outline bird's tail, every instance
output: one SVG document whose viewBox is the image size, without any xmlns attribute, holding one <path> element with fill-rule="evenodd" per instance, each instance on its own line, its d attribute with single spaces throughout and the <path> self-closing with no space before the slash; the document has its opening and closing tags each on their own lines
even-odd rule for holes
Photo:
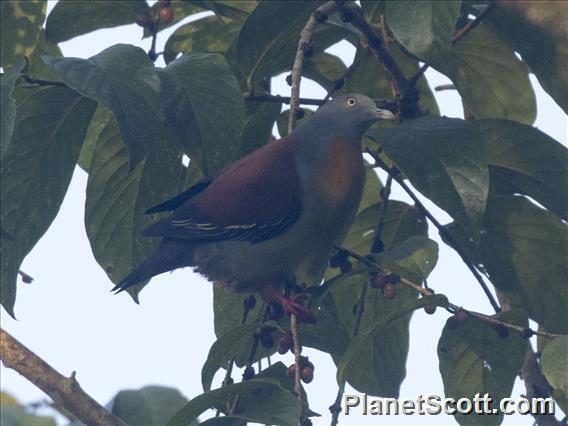
<svg viewBox="0 0 568 426">
<path fill-rule="evenodd" d="M 165 272 L 171 271 L 178 268 L 191 265 L 193 256 L 193 244 L 187 241 L 170 239 L 163 239 L 159 246 L 153 254 L 117 284 L 111 291 L 119 293 L 139 283 Z"/>
</svg>

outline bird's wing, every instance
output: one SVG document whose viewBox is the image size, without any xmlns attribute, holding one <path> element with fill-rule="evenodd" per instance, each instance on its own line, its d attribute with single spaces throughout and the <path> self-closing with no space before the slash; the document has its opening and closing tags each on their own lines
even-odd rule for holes
<svg viewBox="0 0 568 426">
<path fill-rule="evenodd" d="M 208 186 L 210 185 L 213 179 L 211 178 L 206 178 L 201 180 L 187 189 L 181 193 L 172 198 L 161 203 L 146 210 L 145 214 L 150 214 L 167 211 L 171 211 L 175 210 L 189 200 L 202 191 Z"/>
<path fill-rule="evenodd" d="M 292 143 L 285 139 L 268 144 L 224 169 L 204 188 L 198 193 L 193 195 L 169 217 L 154 224 L 144 230 L 143 235 L 206 241 L 221 241 L 225 240 L 246 241 L 256 243 L 267 240 L 284 232 L 299 218 L 302 210 L 302 191 L 294 157 L 294 148 Z"/>
</svg>

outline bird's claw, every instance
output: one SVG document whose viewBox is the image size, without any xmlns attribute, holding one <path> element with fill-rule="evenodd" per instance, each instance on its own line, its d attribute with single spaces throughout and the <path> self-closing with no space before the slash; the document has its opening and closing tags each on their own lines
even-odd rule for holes
<svg viewBox="0 0 568 426">
<path fill-rule="evenodd" d="M 295 315 L 298 319 L 301 322 L 309 324 L 315 324 L 317 321 L 313 313 L 302 304 L 306 297 L 304 294 L 296 294 L 290 297 L 280 296 L 277 297 L 277 301 L 282 307 L 285 313 L 289 315 Z"/>
</svg>

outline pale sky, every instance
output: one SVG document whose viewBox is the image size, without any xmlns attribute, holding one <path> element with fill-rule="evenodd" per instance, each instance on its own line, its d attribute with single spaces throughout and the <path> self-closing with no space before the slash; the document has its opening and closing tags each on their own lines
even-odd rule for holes
<svg viewBox="0 0 568 426">
<path fill-rule="evenodd" d="M 32 284 L 19 283 L 15 311 L 19 321 L 14 320 L 2 309 L 2 326 L 65 376 L 76 370 L 78 380 L 84 390 L 104 405 L 121 389 L 135 389 L 151 384 L 176 387 L 189 399 L 201 394 L 201 370 L 213 341 L 212 285 L 186 268 L 154 278 L 140 295 L 141 305 L 136 305 L 127 294 L 114 295 L 109 292 L 113 285 L 96 262 L 90 249 L 83 222 L 87 174 L 77 167 L 59 214 L 47 232 L 24 261 L 21 269 L 35 278 Z M 401 388 L 401 398 L 415 399 L 418 394 L 443 394 L 443 386 L 438 368 L 437 343 L 448 314 L 439 310 L 433 317 L 419 310 L 413 316 L 410 328 L 410 351 L 407 364 L 407 376 Z M 430 237 L 440 244 L 440 259 L 428 282 L 437 292 L 446 294 L 453 303 L 486 313 L 493 313 L 475 280 L 457 255 L 443 244 L 431 226 Z M 129 43 L 149 49 L 150 39 L 140 40 L 142 30 L 135 24 L 91 33 L 60 44 L 65 56 L 89 57 L 116 43 Z M 315 380 L 306 387 L 312 409 L 323 416 L 312 419 L 314 424 L 330 424 L 329 407 L 336 395 L 335 367 L 327 354 L 307 349 L 305 353 L 315 365 Z M 537 94 L 538 114 L 535 126 L 565 144 L 567 139 L 566 116 L 531 76 Z M 452 416 L 391 416 L 387 419 L 354 414 L 340 418 L 340 424 L 456 424 Z M 24 378 L 1 366 L 2 388 L 26 403 L 47 398 L 44 394 Z M 435 93 L 441 112 L 445 116 L 462 117 L 462 106 L 456 91 Z M 305 97 L 324 97 L 325 91 L 315 83 L 303 80 L 301 94 Z M 330 49 L 349 65 L 355 50 L 345 42 Z M 290 96 L 283 75 L 273 80 L 273 93 Z M 512 416 L 505 419 L 505 425 L 532 425 L 532 416 Z M 447 78 L 430 69 L 426 75 L 432 87 L 450 82 Z M 425 203 L 442 223 L 449 222 L 449 217 L 430 203 Z M 173 31 L 176 26 L 158 34 L 158 52 Z M 392 198 L 410 202 L 394 184 Z M 287 365 L 293 363 L 293 355 L 274 356 L 273 361 L 281 360 Z M 524 385 L 517 380 L 512 397 L 525 393 Z M 233 378 L 240 380 L 241 373 L 234 373 Z M 219 375 L 213 385 L 220 386 Z"/>
</svg>

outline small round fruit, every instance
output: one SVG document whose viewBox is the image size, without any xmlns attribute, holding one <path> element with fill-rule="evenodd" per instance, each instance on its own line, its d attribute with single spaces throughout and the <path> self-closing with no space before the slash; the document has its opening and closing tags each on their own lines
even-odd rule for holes
<svg viewBox="0 0 568 426">
<path fill-rule="evenodd" d="M 351 262 L 347 259 L 344 259 L 340 265 L 339 265 L 341 273 L 344 274 L 346 274 L 352 271 L 352 266 Z"/>
<path fill-rule="evenodd" d="M 309 383 L 313 381 L 314 375 L 314 369 L 313 365 L 307 365 L 302 368 L 301 373 L 301 380 L 305 383 Z"/>
<path fill-rule="evenodd" d="M 427 314 L 432 315 L 435 313 L 437 308 L 436 305 L 426 305 L 425 307 L 424 305 L 424 310 Z"/>
<path fill-rule="evenodd" d="M 493 324 L 492 327 L 500 338 L 507 338 L 509 335 L 509 330 L 504 326 L 500 324 Z"/>
<path fill-rule="evenodd" d="M 295 364 L 293 364 L 289 366 L 287 370 L 287 375 L 290 380 L 294 381 L 295 379 L 296 368 Z"/>
<path fill-rule="evenodd" d="M 255 377 L 255 372 L 253 367 L 251 366 L 247 366 L 249 367 L 246 367 L 244 372 L 243 375 L 243 380 L 246 381 L 251 379 Z"/>
<path fill-rule="evenodd" d="M 396 285 L 391 283 L 386 283 L 383 288 L 383 293 L 385 297 L 386 298 L 390 300 L 394 299 L 396 296 Z"/>
<path fill-rule="evenodd" d="M 275 343 L 274 340 L 274 339 L 271 334 L 267 333 L 265 333 L 260 336 L 260 342 L 263 347 L 267 349 L 269 349 L 273 347 Z"/>
<path fill-rule="evenodd" d="M 458 310 L 454 315 L 455 318 L 457 322 L 462 323 L 466 321 L 469 316 L 467 312 L 463 310 Z"/>
<path fill-rule="evenodd" d="M 278 353 L 283 355 L 285 354 L 292 348 L 293 344 L 293 340 L 292 336 L 290 332 L 286 332 L 279 337 L 277 344 L 277 349 Z"/>
<path fill-rule="evenodd" d="M 168 24 L 172 22 L 173 18 L 173 10 L 170 8 L 165 7 L 167 8 L 164 8 L 160 9 L 159 14 L 160 22 L 164 24 Z"/>
<path fill-rule="evenodd" d="M 384 275 L 375 275 L 371 278 L 370 283 L 371 288 L 380 289 L 384 288 L 385 284 L 386 284 Z"/>
<path fill-rule="evenodd" d="M 150 17 L 149 15 L 145 13 L 140 13 L 142 14 L 138 14 L 135 19 L 136 24 L 143 28 L 149 25 L 150 21 Z"/>
</svg>

